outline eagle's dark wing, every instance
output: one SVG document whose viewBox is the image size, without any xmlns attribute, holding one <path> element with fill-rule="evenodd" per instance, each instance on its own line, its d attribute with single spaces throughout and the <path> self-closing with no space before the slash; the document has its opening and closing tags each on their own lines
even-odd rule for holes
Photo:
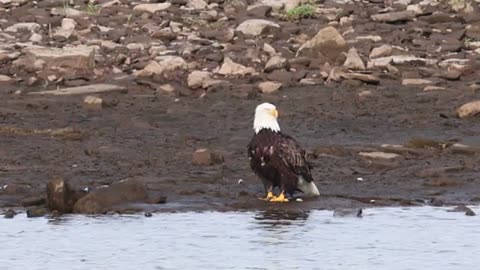
<svg viewBox="0 0 480 270">
<path fill-rule="evenodd" d="M 287 135 L 282 135 L 282 139 L 277 141 L 276 146 L 275 144 L 274 154 L 278 156 L 283 162 L 287 166 L 293 170 L 297 175 L 301 175 L 305 181 L 309 182 L 313 181 L 311 174 L 310 166 L 306 158 L 306 153 L 304 149 L 297 143 L 295 139 Z"/>
</svg>

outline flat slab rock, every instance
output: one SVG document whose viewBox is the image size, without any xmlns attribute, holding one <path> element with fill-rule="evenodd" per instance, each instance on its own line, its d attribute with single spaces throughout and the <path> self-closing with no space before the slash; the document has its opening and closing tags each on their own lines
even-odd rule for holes
<svg viewBox="0 0 480 270">
<path fill-rule="evenodd" d="M 77 87 L 63 88 L 63 89 L 43 91 L 29 93 L 36 95 L 75 95 L 88 94 L 106 92 L 122 92 L 127 90 L 125 87 L 116 85 L 108 84 L 96 84 L 92 85 L 82 86 Z"/>
</svg>

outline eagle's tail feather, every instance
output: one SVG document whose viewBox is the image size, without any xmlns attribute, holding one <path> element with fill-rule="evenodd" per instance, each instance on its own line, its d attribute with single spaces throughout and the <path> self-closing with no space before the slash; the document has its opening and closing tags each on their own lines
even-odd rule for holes
<svg viewBox="0 0 480 270">
<path fill-rule="evenodd" d="M 305 181 L 301 175 L 298 180 L 297 186 L 297 190 L 298 189 L 308 196 L 318 196 L 320 195 L 319 191 L 317 187 L 313 181 L 309 182 Z"/>
</svg>

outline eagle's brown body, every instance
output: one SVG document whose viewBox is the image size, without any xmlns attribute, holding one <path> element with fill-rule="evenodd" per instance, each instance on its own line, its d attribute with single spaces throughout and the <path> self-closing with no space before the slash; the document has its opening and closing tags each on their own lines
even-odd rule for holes
<svg viewBox="0 0 480 270">
<path fill-rule="evenodd" d="M 311 174 L 310 167 L 307 161 L 305 152 L 293 138 L 278 131 L 274 131 L 268 129 L 262 129 L 257 133 L 255 133 L 248 145 L 248 154 L 250 161 L 250 166 L 257 176 L 261 179 L 266 191 L 272 191 L 275 187 L 279 187 L 282 192 L 288 197 L 292 197 L 296 190 L 304 191 L 299 186 L 299 182 L 305 181 L 304 185 L 309 187 L 313 186 L 318 194 L 318 191 L 313 183 L 313 179 Z"/>
</svg>

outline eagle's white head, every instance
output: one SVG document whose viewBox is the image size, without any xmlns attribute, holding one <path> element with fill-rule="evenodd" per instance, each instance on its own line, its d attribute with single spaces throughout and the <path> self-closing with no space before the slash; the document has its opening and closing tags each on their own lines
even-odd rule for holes
<svg viewBox="0 0 480 270">
<path fill-rule="evenodd" d="M 278 116 L 278 112 L 276 108 L 273 104 L 267 102 L 261 104 L 256 107 L 254 120 L 253 127 L 256 133 L 263 129 L 269 129 L 275 132 L 279 132 L 280 128 L 277 120 Z"/>
</svg>

